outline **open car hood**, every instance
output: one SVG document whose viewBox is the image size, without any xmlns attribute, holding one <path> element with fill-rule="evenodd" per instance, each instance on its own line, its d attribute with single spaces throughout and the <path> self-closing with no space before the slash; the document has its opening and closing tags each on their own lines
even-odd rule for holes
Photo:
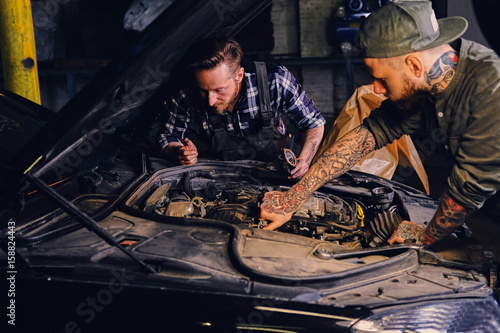
<svg viewBox="0 0 500 333">
<path fill-rule="evenodd" d="M 0 114 L 2 124 L 0 148 L 7 153 L 0 163 L 1 172 L 0 181 L 1 192 L 10 191 L 17 186 L 22 173 L 29 169 L 39 176 L 45 172 L 44 166 L 52 167 L 67 156 L 79 141 L 88 141 L 91 146 L 97 144 L 92 135 L 103 132 L 110 133 L 134 123 L 151 97 L 167 84 L 176 70 L 176 66 L 187 50 L 192 44 L 209 35 L 218 34 L 235 35 L 265 8 L 270 5 L 271 0 L 249 0 L 241 1 L 211 0 L 205 1 L 185 0 L 173 2 L 146 30 L 141 33 L 128 49 L 110 63 L 83 88 L 56 114 L 28 101 L 22 101 L 7 91 L 1 92 L 0 101 L 1 105 L 20 104 L 11 107 L 17 114 L 3 108 Z M 23 112 L 23 104 L 30 104 L 28 112 Z"/>
</svg>

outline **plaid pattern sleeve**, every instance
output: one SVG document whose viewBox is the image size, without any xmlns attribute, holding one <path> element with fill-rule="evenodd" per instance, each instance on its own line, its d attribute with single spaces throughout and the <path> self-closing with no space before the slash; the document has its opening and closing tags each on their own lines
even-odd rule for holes
<svg viewBox="0 0 500 333">
<path fill-rule="evenodd" d="M 272 66 L 273 70 L 268 70 L 268 79 L 270 92 L 271 106 L 274 113 L 274 118 L 280 132 L 284 134 L 286 130 L 284 122 L 278 120 L 278 111 L 286 113 L 294 124 L 301 130 L 306 130 L 325 125 L 326 121 L 306 94 L 301 85 L 297 83 L 292 74 L 283 66 Z M 165 106 L 164 110 L 166 118 L 163 130 L 159 137 L 159 143 L 162 148 L 172 142 L 182 142 L 191 121 L 200 122 L 201 127 L 206 135 L 210 136 L 213 131 L 213 124 L 209 122 L 210 117 L 208 108 L 194 107 L 185 91 L 181 90 L 173 97 L 169 98 L 164 102 Z M 244 82 L 242 86 L 243 92 L 232 113 L 226 112 L 218 117 L 228 133 L 242 136 L 250 134 L 254 134 L 260 130 L 259 113 L 259 98 L 255 71 L 245 71 Z"/>
<path fill-rule="evenodd" d="M 185 133 L 191 120 L 190 111 L 191 107 L 185 92 L 184 90 L 180 90 L 175 96 L 171 97 L 164 101 L 164 115 L 166 119 L 163 130 L 158 139 L 161 147 L 162 148 L 173 142 L 182 142 L 185 137 Z"/>
<path fill-rule="evenodd" d="M 306 130 L 326 125 L 326 121 L 299 83 L 297 83 L 293 75 L 284 67 L 280 66 L 277 73 L 273 73 L 273 77 L 271 83 L 271 91 L 276 90 L 276 99 L 281 107 L 282 111 L 289 115 L 291 119 L 300 130 Z"/>
</svg>

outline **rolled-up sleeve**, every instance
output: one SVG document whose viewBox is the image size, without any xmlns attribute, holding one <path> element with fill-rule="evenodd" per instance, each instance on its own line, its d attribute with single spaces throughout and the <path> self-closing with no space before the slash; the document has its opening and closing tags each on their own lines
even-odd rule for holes
<svg viewBox="0 0 500 333">
<path fill-rule="evenodd" d="M 378 109 L 373 110 L 368 117 L 363 120 L 363 124 L 368 128 L 375 137 L 376 145 L 376 149 L 379 149 L 391 143 L 406 134 L 411 134 L 418 128 L 423 127 L 423 111 L 409 116 L 403 114 L 401 110 L 394 105 L 390 100 L 385 100 Z"/>
<path fill-rule="evenodd" d="M 300 84 L 296 82 L 294 76 L 284 67 L 280 65 L 276 81 L 276 83 L 281 96 L 280 97 L 282 105 L 284 106 L 283 111 L 286 112 L 295 123 L 300 130 L 306 130 L 326 125 L 326 121 L 325 119 L 308 96 Z"/>
</svg>

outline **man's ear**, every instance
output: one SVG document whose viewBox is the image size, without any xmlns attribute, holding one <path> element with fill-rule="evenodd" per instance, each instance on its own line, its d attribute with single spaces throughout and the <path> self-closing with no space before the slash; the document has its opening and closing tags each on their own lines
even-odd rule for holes
<svg viewBox="0 0 500 333">
<path fill-rule="evenodd" d="M 423 72 L 424 68 L 422 59 L 418 56 L 413 54 L 409 54 L 405 59 L 405 64 L 410 72 L 416 77 L 419 78 L 423 75 Z"/>
<path fill-rule="evenodd" d="M 238 70 L 236 78 L 236 82 L 239 83 L 241 83 L 243 79 L 244 75 L 244 68 L 242 67 L 241 66 Z"/>
</svg>

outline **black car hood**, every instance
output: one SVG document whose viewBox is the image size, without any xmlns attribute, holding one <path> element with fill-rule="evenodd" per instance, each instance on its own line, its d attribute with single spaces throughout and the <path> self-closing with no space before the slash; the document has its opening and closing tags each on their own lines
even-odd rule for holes
<svg viewBox="0 0 500 333">
<path fill-rule="evenodd" d="M 209 35 L 216 34 L 234 35 L 272 2 L 268 0 L 250 0 L 240 1 L 218 0 L 199 1 L 193 0 L 176 1 L 139 36 L 118 58 L 111 62 L 56 114 L 6 91 L 1 91 L 0 102 L 4 105 L 17 105 L 10 108 L 2 107 L 0 118 L 2 125 L 0 132 L 2 154 L 0 186 L 2 193 L 15 193 L 23 174 L 29 170 L 38 176 L 56 163 L 63 156 L 73 149 L 75 143 L 88 140 L 92 143 L 103 133 L 115 132 L 117 128 L 133 122 L 140 112 L 140 108 L 169 80 L 179 61 L 193 43 Z"/>
</svg>

